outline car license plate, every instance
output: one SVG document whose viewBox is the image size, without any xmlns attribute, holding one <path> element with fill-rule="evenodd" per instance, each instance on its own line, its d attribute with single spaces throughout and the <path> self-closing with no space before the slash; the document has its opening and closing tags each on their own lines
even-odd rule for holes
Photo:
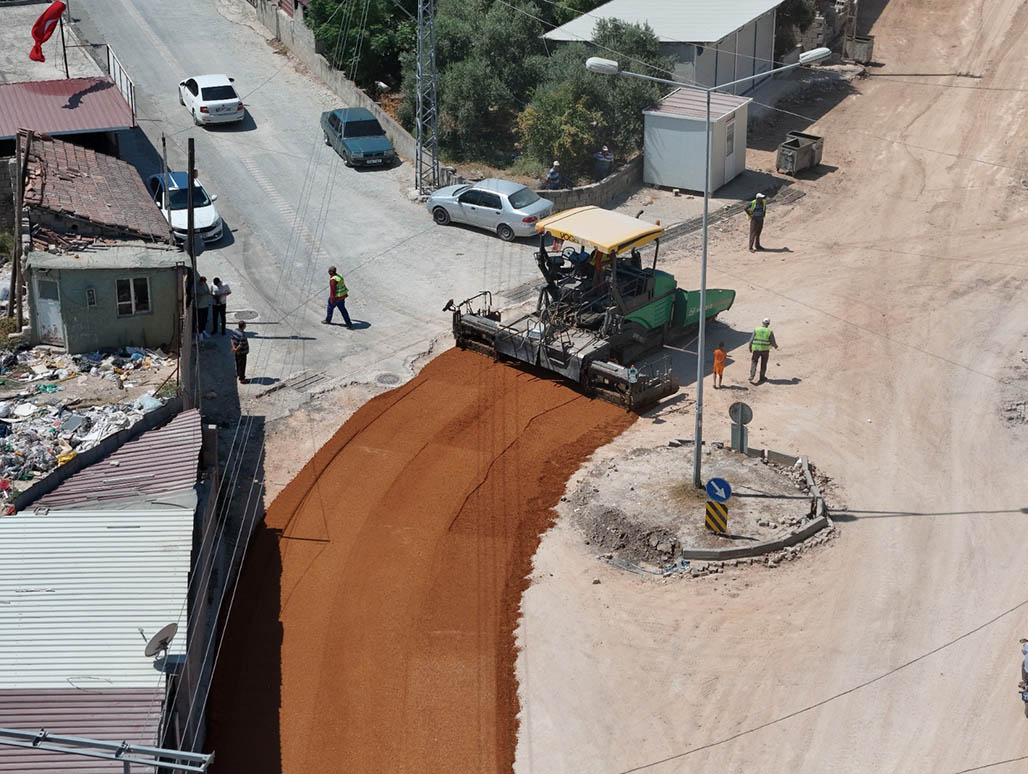
<svg viewBox="0 0 1028 774">
<path fill-rule="evenodd" d="M 375 159 L 368 159 L 367 162 L 369 164 L 381 164 L 383 160 L 381 158 L 377 158 Z"/>
</svg>

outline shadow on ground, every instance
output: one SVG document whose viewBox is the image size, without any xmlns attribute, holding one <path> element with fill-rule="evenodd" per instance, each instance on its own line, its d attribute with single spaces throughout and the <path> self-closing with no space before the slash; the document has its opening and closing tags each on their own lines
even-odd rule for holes
<svg viewBox="0 0 1028 774">
<path fill-rule="evenodd" d="M 265 417 L 242 412 L 228 336 L 217 336 L 201 344 L 199 372 L 200 407 L 204 422 L 218 426 L 218 453 L 221 482 L 219 488 L 218 527 L 221 536 L 216 561 L 216 579 L 209 592 L 219 623 L 216 635 L 225 639 L 211 651 L 218 657 L 211 683 L 207 714 L 207 750 L 217 752 L 211 772 L 278 772 L 280 757 L 279 728 L 281 630 L 277 621 L 281 569 L 276 536 L 264 526 L 264 467 Z"/>
</svg>

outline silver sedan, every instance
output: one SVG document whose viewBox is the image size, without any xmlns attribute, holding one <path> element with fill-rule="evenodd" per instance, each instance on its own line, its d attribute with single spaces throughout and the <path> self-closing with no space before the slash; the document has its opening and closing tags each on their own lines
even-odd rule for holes
<svg viewBox="0 0 1028 774">
<path fill-rule="evenodd" d="M 458 222 L 492 231 L 505 241 L 510 241 L 517 237 L 527 237 L 535 234 L 535 222 L 553 213 L 553 202 L 538 196 L 534 191 L 520 184 L 490 177 L 477 183 L 446 186 L 434 192 L 428 197 L 426 205 L 436 223 L 440 225 Z"/>
</svg>

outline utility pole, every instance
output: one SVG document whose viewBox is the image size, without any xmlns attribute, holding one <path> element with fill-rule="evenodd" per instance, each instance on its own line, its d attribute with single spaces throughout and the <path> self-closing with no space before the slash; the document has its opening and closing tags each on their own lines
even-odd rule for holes
<svg viewBox="0 0 1028 774">
<path fill-rule="evenodd" d="M 415 125 L 417 142 L 415 163 L 416 185 L 421 194 L 429 194 L 439 187 L 437 83 L 434 26 L 434 16 L 435 0 L 418 0 L 418 25 L 416 82 L 417 92 Z"/>
<path fill-rule="evenodd" d="M 59 18 L 59 23 L 61 35 L 63 59 L 66 79 L 70 79 L 67 57 L 66 44 L 63 19 L 63 13 Z"/>
</svg>

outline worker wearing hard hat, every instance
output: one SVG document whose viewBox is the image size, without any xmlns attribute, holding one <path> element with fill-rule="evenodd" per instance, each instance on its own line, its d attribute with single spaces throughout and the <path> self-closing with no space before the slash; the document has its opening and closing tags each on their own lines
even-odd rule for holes
<svg viewBox="0 0 1028 774">
<path fill-rule="evenodd" d="M 752 353 L 751 362 L 750 382 L 756 384 L 765 381 L 765 377 L 770 348 L 778 348 L 774 334 L 769 327 L 771 322 L 769 318 L 764 318 L 761 325 L 756 327 L 749 341 L 749 349 Z M 759 360 L 760 367 L 759 381 L 754 381 Z"/>
<path fill-rule="evenodd" d="M 762 231 L 766 209 L 766 196 L 762 193 L 757 193 L 754 198 L 748 202 L 745 207 L 745 211 L 749 220 L 749 251 L 761 250 L 765 249 L 760 245 L 760 236 Z"/>
</svg>

